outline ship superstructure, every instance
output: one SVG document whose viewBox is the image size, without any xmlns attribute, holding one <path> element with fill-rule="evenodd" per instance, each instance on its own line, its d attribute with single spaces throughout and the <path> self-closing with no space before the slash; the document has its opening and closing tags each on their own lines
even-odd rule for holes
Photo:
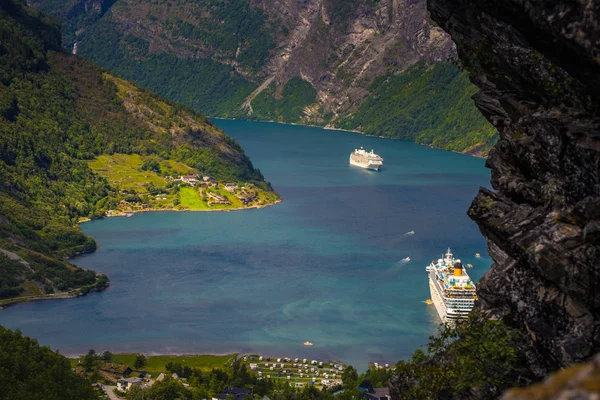
<svg viewBox="0 0 600 400">
<path fill-rule="evenodd" d="M 372 150 L 368 152 L 362 147 L 359 149 L 355 149 L 350 155 L 349 161 L 351 165 L 357 166 L 363 168 L 379 171 L 383 163 L 383 158 L 381 157 Z"/>
<path fill-rule="evenodd" d="M 457 320 L 465 318 L 472 309 L 477 298 L 475 285 L 467 273 L 460 260 L 454 258 L 449 247 L 447 252 L 444 257 L 433 261 L 426 269 L 429 276 L 429 283 L 431 295 L 431 299 L 443 323 L 451 323 Z"/>
</svg>

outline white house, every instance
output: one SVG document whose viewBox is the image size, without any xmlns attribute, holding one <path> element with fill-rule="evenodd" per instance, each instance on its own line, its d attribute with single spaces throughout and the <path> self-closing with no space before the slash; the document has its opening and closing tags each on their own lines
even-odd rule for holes
<svg viewBox="0 0 600 400">
<path fill-rule="evenodd" d="M 179 178 L 182 182 L 191 184 L 193 187 L 197 181 L 198 183 L 197 177 L 194 175 L 183 175 Z"/>
<path fill-rule="evenodd" d="M 131 387 L 132 387 L 136 385 L 141 385 L 143 379 L 135 377 L 131 377 L 129 378 L 122 379 L 117 382 L 117 389 L 120 391 L 125 392 L 131 389 Z"/>
</svg>

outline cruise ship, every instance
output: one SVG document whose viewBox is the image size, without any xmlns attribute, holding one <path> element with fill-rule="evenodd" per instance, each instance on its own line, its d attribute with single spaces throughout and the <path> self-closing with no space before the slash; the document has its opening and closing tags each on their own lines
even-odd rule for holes
<svg viewBox="0 0 600 400">
<path fill-rule="evenodd" d="M 431 299 L 443 323 L 452 323 L 460 319 L 466 318 L 468 314 L 474 306 L 474 302 L 477 298 L 475 285 L 468 275 L 460 260 L 454 258 L 449 247 L 443 259 L 433 260 L 431 264 L 425 268 L 429 276 L 429 283 L 431 295 Z"/>
<path fill-rule="evenodd" d="M 378 155 L 373 152 L 375 151 L 368 152 L 362 147 L 359 149 L 355 149 L 350 155 L 349 161 L 351 165 L 357 166 L 362 168 L 376 170 L 378 172 L 383 164 L 383 158 Z"/>
</svg>

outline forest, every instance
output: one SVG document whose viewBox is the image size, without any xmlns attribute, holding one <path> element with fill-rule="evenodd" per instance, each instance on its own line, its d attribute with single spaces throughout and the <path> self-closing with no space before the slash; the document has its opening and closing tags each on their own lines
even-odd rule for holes
<svg viewBox="0 0 600 400">
<path fill-rule="evenodd" d="M 474 152 L 480 155 L 486 155 L 497 139 L 497 131 L 481 114 L 474 106 L 471 97 L 477 89 L 469 83 L 467 74 L 454 65 L 447 63 L 440 63 L 428 66 L 420 62 L 405 72 L 378 77 L 369 87 L 371 94 L 356 112 L 338 122 L 339 126 L 345 129 L 356 129 L 368 134 L 412 141 L 448 150 Z"/>
<path fill-rule="evenodd" d="M 71 372 L 71 365 L 68 359 L 59 353 L 38 344 L 36 340 L 24 336 L 18 331 L 13 332 L 0 326 L 0 389 L 0 400 L 30 399 L 43 400 L 89 400 L 98 399 L 98 394 L 94 390 L 87 379 Z"/>
<path fill-rule="evenodd" d="M 81 219 L 102 217 L 110 205 L 123 199 L 123 195 L 90 169 L 87 162 L 103 154 L 138 154 L 145 157 L 181 162 L 216 179 L 250 182 L 270 190 L 259 171 L 255 170 L 238 143 L 213 126 L 204 116 L 109 74 L 90 62 L 62 51 L 58 23 L 18 0 L 0 2 L 0 250 L 0 269 L 8 274 L 0 282 L 0 297 L 32 296 L 78 289 L 83 293 L 106 284 L 106 277 L 98 276 L 92 271 L 84 271 L 67 262 L 67 258 L 95 250 L 96 243 L 80 231 L 77 224 Z"/>
</svg>

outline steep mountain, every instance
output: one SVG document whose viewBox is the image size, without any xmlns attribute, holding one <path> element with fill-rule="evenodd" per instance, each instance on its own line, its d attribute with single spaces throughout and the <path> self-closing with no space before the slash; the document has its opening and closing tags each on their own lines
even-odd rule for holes
<svg viewBox="0 0 600 400">
<path fill-rule="evenodd" d="M 87 60 L 68 54 L 61 49 L 59 25 L 53 20 L 28 7 L 20 0 L 9 0 L 0 4 L 0 299 L 57 294 L 67 297 L 106 287 L 107 277 L 75 267 L 64 260 L 77 254 L 94 251 L 97 244 L 78 230 L 77 224 L 81 219 L 98 217 L 121 204 L 144 203 L 146 198 L 140 192 L 119 190 L 91 170 L 88 163 L 102 156 L 137 155 L 148 165 L 181 165 L 220 180 L 249 182 L 265 191 L 271 191 L 259 171 L 255 170 L 239 145 L 199 114 L 107 73 Z"/>
<path fill-rule="evenodd" d="M 487 164 L 492 173 L 492 191 L 482 188 L 469 209 L 469 213 L 487 239 L 489 252 L 495 262 L 477 285 L 479 311 L 521 332 L 525 341 L 519 352 L 525 356 L 524 364 L 538 380 L 551 371 L 589 360 L 600 351 L 600 36 L 600 2 L 555 1 L 427 0 L 432 16 L 454 39 L 461 61 L 480 90 L 475 99 L 476 105 L 500 133 L 499 142 L 490 153 Z M 573 378 L 573 389 L 580 384 L 576 375 L 563 374 L 561 379 Z M 573 390 L 569 397 L 586 398 Z"/>
<path fill-rule="evenodd" d="M 206 114 L 214 116 L 269 120 L 355 129 L 366 133 L 410 140 L 454 150 L 485 154 L 495 139 L 496 130 L 477 113 L 470 98 L 475 90 L 462 71 L 449 62 L 455 55 L 454 46 L 447 35 L 429 20 L 424 0 L 237 0 L 192 2 L 185 0 L 35 0 L 32 5 L 59 18 L 63 24 L 64 46 L 125 77 Z"/>
</svg>

